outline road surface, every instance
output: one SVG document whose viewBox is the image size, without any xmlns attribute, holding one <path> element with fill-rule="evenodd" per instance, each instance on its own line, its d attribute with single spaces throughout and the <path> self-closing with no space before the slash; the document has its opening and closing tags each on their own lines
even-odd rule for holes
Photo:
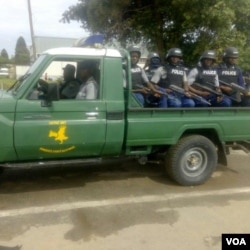
<svg viewBox="0 0 250 250">
<path fill-rule="evenodd" d="M 228 167 L 219 166 L 209 181 L 202 185 L 193 187 L 182 187 L 169 180 L 157 165 L 142 166 L 129 162 L 118 166 L 112 165 L 87 168 L 74 167 L 8 170 L 1 176 L 0 193 L 0 250 L 9 249 L 34 250 L 119 250 L 217 250 L 221 249 L 221 233 L 250 233 L 250 156 L 240 152 L 230 154 Z"/>
</svg>

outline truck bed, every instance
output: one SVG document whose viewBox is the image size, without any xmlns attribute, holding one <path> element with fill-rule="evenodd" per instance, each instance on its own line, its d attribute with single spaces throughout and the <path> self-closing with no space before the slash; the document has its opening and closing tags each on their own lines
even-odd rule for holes
<svg viewBox="0 0 250 250">
<path fill-rule="evenodd" d="M 156 145 L 172 145 L 176 143 L 183 134 L 192 134 L 192 130 L 196 133 L 216 135 L 221 142 L 228 142 L 250 140 L 250 108 L 234 107 L 231 108 L 191 108 L 187 109 L 181 108 L 170 108 L 166 109 L 154 108 L 129 108 L 127 115 L 127 126 L 126 145 L 129 146 Z"/>
</svg>

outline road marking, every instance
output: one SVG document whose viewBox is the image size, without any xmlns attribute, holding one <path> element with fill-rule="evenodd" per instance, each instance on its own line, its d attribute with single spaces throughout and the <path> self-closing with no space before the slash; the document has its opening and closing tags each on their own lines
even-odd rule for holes
<svg viewBox="0 0 250 250">
<path fill-rule="evenodd" d="M 176 194 L 154 195 L 141 196 L 137 197 L 132 197 L 118 198 L 106 200 L 86 201 L 77 202 L 71 203 L 65 203 L 46 206 L 42 206 L 23 208 L 19 209 L 5 210 L 0 211 L 0 218 L 21 216 L 55 212 L 63 212 L 77 209 L 92 208 L 108 206 L 126 205 L 142 203 L 159 202 L 174 200 L 182 199 L 197 198 L 201 197 L 230 195 L 241 194 L 245 194 L 250 193 L 250 187 L 245 188 L 240 188 L 220 190 L 208 191 L 197 191 L 186 193 Z"/>
</svg>

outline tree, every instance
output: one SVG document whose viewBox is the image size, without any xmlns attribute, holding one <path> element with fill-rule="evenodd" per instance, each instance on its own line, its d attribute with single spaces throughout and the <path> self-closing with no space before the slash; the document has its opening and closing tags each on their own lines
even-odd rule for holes
<svg viewBox="0 0 250 250">
<path fill-rule="evenodd" d="M 8 64 L 9 62 L 9 57 L 7 51 L 4 49 L 2 49 L 0 56 L 0 65 Z"/>
<path fill-rule="evenodd" d="M 82 27 L 92 32 L 100 32 L 106 35 L 107 39 L 115 38 L 124 44 L 131 42 L 145 41 L 149 49 L 158 51 L 161 55 L 165 55 L 166 51 L 172 47 L 181 47 L 187 60 L 191 63 L 195 63 L 202 52 L 206 49 L 216 49 L 220 54 L 226 46 L 234 46 L 244 50 L 249 46 L 250 40 L 250 0 L 240 0 L 142 0 L 79 0 L 77 4 L 70 7 L 63 14 L 63 22 L 69 22 L 72 20 L 76 20 L 82 23 Z"/>
<path fill-rule="evenodd" d="M 24 38 L 22 37 L 23 36 L 19 37 L 16 44 L 15 53 L 15 63 L 19 65 L 29 65 L 30 63 L 30 54 L 28 49 L 27 48 Z"/>
<path fill-rule="evenodd" d="M 4 49 L 2 49 L 1 53 L 1 57 L 6 58 L 4 59 L 9 60 L 9 57 L 7 51 Z"/>
</svg>

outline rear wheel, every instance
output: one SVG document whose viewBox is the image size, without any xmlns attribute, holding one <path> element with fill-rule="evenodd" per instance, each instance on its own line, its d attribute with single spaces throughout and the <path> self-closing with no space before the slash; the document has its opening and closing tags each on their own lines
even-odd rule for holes
<svg viewBox="0 0 250 250">
<path fill-rule="evenodd" d="M 2 167 L 0 167 L 0 183 L 1 183 L 4 170 L 4 168 Z"/>
<path fill-rule="evenodd" d="M 198 185 L 203 183 L 210 178 L 210 177 L 217 165 L 217 154 L 215 146 L 209 139 L 203 136 L 197 135 L 192 135 L 190 136 L 184 137 L 175 145 L 171 146 L 166 155 L 165 160 L 165 164 L 166 170 L 170 177 L 178 183 L 185 186 Z"/>
</svg>

